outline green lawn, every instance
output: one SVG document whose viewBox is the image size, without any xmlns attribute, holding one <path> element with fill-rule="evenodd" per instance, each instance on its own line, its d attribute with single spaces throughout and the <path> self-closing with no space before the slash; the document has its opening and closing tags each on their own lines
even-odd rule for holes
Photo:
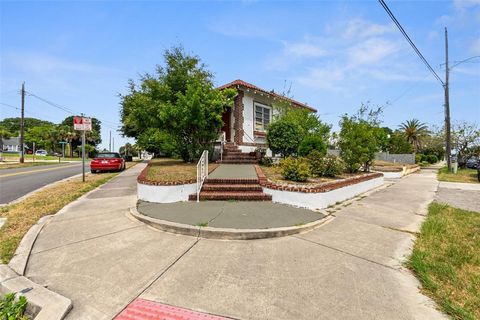
<svg viewBox="0 0 480 320">
<path fill-rule="evenodd" d="M 16 162 L 0 163 L 0 169 L 9 169 L 16 168 L 31 167 L 35 166 L 52 165 L 58 164 L 58 162 L 39 162 L 35 161 L 37 162 L 28 162 L 20 163 Z"/>
<path fill-rule="evenodd" d="M 13 154 L 3 153 L 3 158 L 8 161 L 12 161 L 20 159 L 18 154 Z M 35 156 L 35 160 L 37 161 L 48 160 L 58 160 L 58 157 L 54 156 Z M 66 158 L 62 158 L 62 160 L 75 161 L 82 161 L 81 157 L 74 157 L 72 158 L 68 157 L 64 157 Z M 25 159 L 33 159 L 33 155 L 25 155 Z"/>
<path fill-rule="evenodd" d="M 453 182 L 476 183 L 480 183 L 479 182 L 477 178 L 477 170 L 475 169 L 458 169 L 457 173 L 455 174 L 451 172 L 449 172 L 447 167 L 444 167 L 439 170 L 438 175 L 438 180 L 440 181 Z"/>
<path fill-rule="evenodd" d="M 421 232 L 416 241 L 412 255 L 408 263 L 410 268 L 414 271 L 422 283 L 424 293 L 434 299 L 443 310 L 454 319 L 480 319 L 480 213 L 473 212 L 454 208 L 434 202 L 429 207 L 428 217 L 421 227 Z"/>
</svg>

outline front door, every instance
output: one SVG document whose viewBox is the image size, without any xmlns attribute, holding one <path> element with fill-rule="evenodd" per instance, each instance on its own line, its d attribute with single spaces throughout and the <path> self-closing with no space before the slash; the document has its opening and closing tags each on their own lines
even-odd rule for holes
<svg viewBox="0 0 480 320">
<path fill-rule="evenodd" d="M 232 108 L 231 107 L 227 107 L 224 112 L 222 116 L 223 126 L 221 130 L 226 133 L 226 140 L 227 142 L 231 142 L 231 112 Z"/>
</svg>

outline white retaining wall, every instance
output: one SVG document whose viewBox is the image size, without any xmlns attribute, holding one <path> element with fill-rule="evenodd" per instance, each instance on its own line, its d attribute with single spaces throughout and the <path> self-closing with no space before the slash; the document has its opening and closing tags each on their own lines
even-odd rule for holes
<svg viewBox="0 0 480 320">
<path fill-rule="evenodd" d="M 347 186 L 327 192 L 311 193 L 296 192 L 290 191 L 276 190 L 263 187 L 263 191 L 268 194 L 272 195 L 272 201 L 274 202 L 292 205 L 313 210 L 326 208 L 338 202 L 341 202 L 380 186 L 384 184 L 384 176 Z"/>
<path fill-rule="evenodd" d="M 137 189 L 138 199 L 144 201 L 160 203 L 169 203 L 183 201 L 187 201 L 190 194 L 196 193 L 196 183 L 192 184 L 159 186 L 157 185 L 149 185 L 137 183 Z"/>
</svg>

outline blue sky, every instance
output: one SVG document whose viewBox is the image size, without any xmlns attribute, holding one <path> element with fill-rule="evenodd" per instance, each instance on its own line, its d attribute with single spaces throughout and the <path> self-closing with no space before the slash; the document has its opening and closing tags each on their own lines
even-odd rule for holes
<svg viewBox="0 0 480 320">
<path fill-rule="evenodd" d="M 443 118 L 443 90 L 406 42 L 377 1 L 306 1 L 302 2 L 242 1 L 117 2 L 113 1 L 83 2 L 1 1 L 0 102 L 18 107 L 20 103 L 18 91 L 23 80 L 30 92 L 76 111 L 100 118 L 104 122 L 102 146 L 108 146 L 108 132 L 112 129 L 117 148 L 125 141 L 115 130 L 119 121 L 119 93 L 125 93 L 128 78 L 138 79 L 138 74 L 153 71 L 156 64 L 161 64 L 163 51 L 173 45 L 181 44 L 189 52 L 199 55 L 215 75 L 215 83 L 220 85 L 238 78 L 267 89 L 282 91 L 285 83 L 292 88 L 294 98 L 317 108 L 322 119 L 337 128 L 340 114 L 355 112 L 361 103 L 369 101 L 376 106 L 392 102 L 384 111 L 384 124 L 394 128 L 407 119 L 417 118 L 431 125 L 441 125 Z M 440 66 L 444 59 L 444 26 L 449 30 L 450 60 L 456 61 L 480 54 L 480 0 L 468 1 L 387 1 L 391 9 L 432 66 L 444 77 L 444 70 Z M 480 121 L 480 59 L 454 67 L 451 76 L 451 114 L 454 121 Z M 27 96 L 26 115 L 58 122 L 70 114 Z M 0 118 L 16 116 L 20 111 L 0 104 Z"/>
</svg>

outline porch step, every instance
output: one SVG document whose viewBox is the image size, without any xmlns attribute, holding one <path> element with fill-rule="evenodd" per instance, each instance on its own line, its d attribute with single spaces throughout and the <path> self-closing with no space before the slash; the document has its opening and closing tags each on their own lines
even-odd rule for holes
<svg viewBox="0 0 480 320">
<path fill-rule="evenodd" d="M 217 191 L 219 192 L 238 191 L 244 192 L 249 191 L 258 192 L 262 192 L 262 188 L 260 185 L 256 184 L 214 184 L 208 183 L 203 185 L 202 191 Z"/>
<path fill-rule="evenodd" d="M 207 178 L 204 183 L 204 186 L 210 184 L 214 184 L 216 185 L 221 184 L 225 184 L 229 185 L 234 184 L 251 184 L 255 185 L 260 183 L 258 179 L 252 179 L 246 178 L 242 179 L 224 178 L 226 179 Z"/>
<path fill-rule="evenodd" d="M 200 200 L 221 201 L 235 200 L 242 201 L 271 201 L 273 196 L 260 192 L 234 192 L 206 191 L 200 191 Z M 189 200 L 194 201 L 196 200 L 196 194 L 189 195 Z"/>
<path fill-rule="evenodd" d="M 219 163 L 230 164 L 256 164 L 257 162 L 257 160 L 249 159 L 242 159 L 228 160 L 224 159 L 223 161 L 218 161 Z"/>
</svg>

